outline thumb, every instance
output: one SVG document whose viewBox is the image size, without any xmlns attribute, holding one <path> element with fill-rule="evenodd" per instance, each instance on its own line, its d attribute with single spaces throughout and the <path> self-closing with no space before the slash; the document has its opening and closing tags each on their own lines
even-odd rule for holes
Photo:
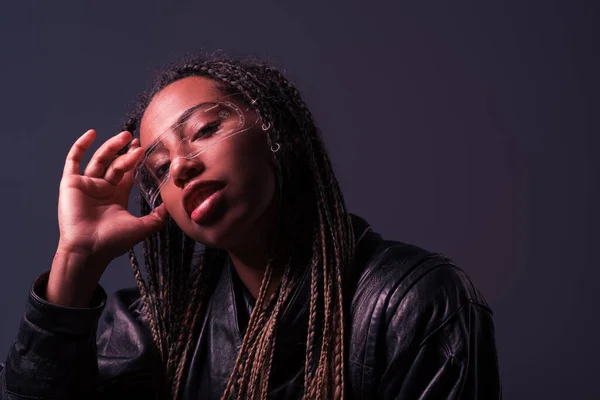
<svg viewBox="0 0 600 400">
<path fill-rule="evenodd" d="M 161 229 L 164 225 L 167 219 L 168 212 L 163 202 L 151 212 L 147 215 L 138 218 L 138 221 L 141 223 L 143 236 L 146 237 Z"/>
</svg>

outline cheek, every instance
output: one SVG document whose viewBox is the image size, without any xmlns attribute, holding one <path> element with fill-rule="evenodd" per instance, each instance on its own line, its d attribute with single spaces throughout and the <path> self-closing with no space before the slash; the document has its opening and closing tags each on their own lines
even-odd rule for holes
<svg viewBox="0 0 600 400">
<path fill-rule="evenodd" d="M 265 137 L 259 137 L 254 140 L 241 141 L 235 146 L 234 153 L 236 155 L 230 158 L 231 164 L 229 169 L 231 181 L 236 183 L 236 187 L 240 189 L 242 197 L 257 207 L 261 207 L 270 202 L 275 192 L 275 166 L 272 154 L 268 148 Z"/>
<path fill-rule="evenodd" d="M 235 224 L 242 227 L 241 232 L 247 232 L 252 230 L 256 223 L 260 225 L 266 223 L 273 218 L 276 212 L 275 201 L 275 175 L 273 169 L 265 162 L 259 166 L 255 164 L 251 174 L 245 176 L 244 181 L 240 180 L 237 193 L 232 193 L 231 215 L 232 221 L 236 221 Z"/>
<path fill-rule="evenodd" d="M 172 179 L 161 189 L 161 197 L 166 208 L 170 216 L 175 220 L 177 224 L 181 226 L 184 222 L 187 216 L 183 207 L 181 203 L 181 199 L 182 193 L 180 189 L 176 187 L 172 184 Z"/>
<path fill-rule="evenodd" d="M 273 169 L 269 164 L 266 163 L 261 173 L 256 175 L 250 183 L 248 190 L 250 195 L 254 200 L 256 206 L 262 209 L 266 208 L 273 199 L 275 192 L 275 173 Z"/>
</svg>

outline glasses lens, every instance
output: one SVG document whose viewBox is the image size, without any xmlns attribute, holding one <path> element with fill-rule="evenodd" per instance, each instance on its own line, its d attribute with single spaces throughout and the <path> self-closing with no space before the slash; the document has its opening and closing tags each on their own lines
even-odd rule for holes
<svg viewBox="0 0 600 400">
<path fill-rule="evenodd" d="M 158 137 L 156 141 L 147 149 L 143 158 L 136 167 L 134 173 L 135 182 L 142 195 L 153 209 L 160 204 L 160 190 L 168 181 L 170 177 L 170 166 L 173 159 L 182 158 L 191 159 L 196 157 L 209 148 L 226 139 L 248 130 L 255 124 L 246 123 L 243 112 L 231 102 L 221 102 L 219 103 L 204 103 L 183 114 L 180 122 Z"/>
</svg>

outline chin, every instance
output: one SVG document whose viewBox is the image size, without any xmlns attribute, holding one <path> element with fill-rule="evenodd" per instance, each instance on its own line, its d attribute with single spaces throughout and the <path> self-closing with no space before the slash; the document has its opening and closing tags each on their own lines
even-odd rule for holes
<svg viewBox="0 0 600 400">
<path fill-rule="evenodd" d="M 188 236 L 205 246 L 214 248 L 225 249 L 228 247 L 226 238 L 228 237 L 227 230 L 219 224 L 215 224 L 210 226 L 203 226 L 196 224 L 192 221 L 188 220 L 186 226 L 183 230 Z"/>
<path fill-rule="evenodd" d="M 226 213 L 219 218 L 201 223 L 197 223 L 193 221 L 186 215 L 184 224 L 179 225 L 187 235 L 196 241 L 207 247 L 222 249 L 226 250 L 232 248 L 235 244 L 240 229 L 234 229 L 233 226 L 240 226 L 236 221 L 232 221 Z"/>
<path fill-rule="evenodd" d="M 223 207 L 208 218 L 200 222 L 193 221 L 185 212 L 178 215 L 176 221 L 179 226 L 188 236 L 207 247 L 222 249 L 227 251 L 253 244 L 259 237 L 264 229 L 263 224 L 266 218 L 271 217 L 265 213 L 272 207 L 262 205 L 238 204 L 235 206 L 225 203 Z"/>
</svg>

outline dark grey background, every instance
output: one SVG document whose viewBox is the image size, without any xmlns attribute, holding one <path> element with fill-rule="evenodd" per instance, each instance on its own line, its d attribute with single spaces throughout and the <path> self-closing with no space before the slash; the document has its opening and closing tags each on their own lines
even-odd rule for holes
<svg viewBox="0 0 600 400">
<path fill-rule="evenodd" d="M 73 141 L 88 128 L 96 128 L 102 142 L 117 131 L 126 108 L 148 81 L 153 69 L 189 51 L 225 49 L 236 54 L 253 54 L 270 59 L 286 69 L 290 78 L 300 87 L 322 129 L 351 210 L 363 216 L 386 237 L 413 243 L 452 256 L 470 275 L 494 309 L 505 399 L 599 399 L 598 370 L 600 326 L 597 319 L 598 263 L 595 256 L 600 195 L 598 183 L 598 73 L 600 65 L 593 23 L 597 15 L 594 3 L 550 0 L 528 1 L 333 1 L 164 1 L 133 1 L 5 2 L 0 6 L 1 150 L 0 164 L 3 256 L 0 277 L 0 359 L 4 358 L 17 329 L 32 278 L 49 268 L 57 241 L 57 191 L 65 154 Z M 101 282 L 109 292 L 134 284 L 128 263 L 123 257 L 112 264 Z"/>
</svg>

